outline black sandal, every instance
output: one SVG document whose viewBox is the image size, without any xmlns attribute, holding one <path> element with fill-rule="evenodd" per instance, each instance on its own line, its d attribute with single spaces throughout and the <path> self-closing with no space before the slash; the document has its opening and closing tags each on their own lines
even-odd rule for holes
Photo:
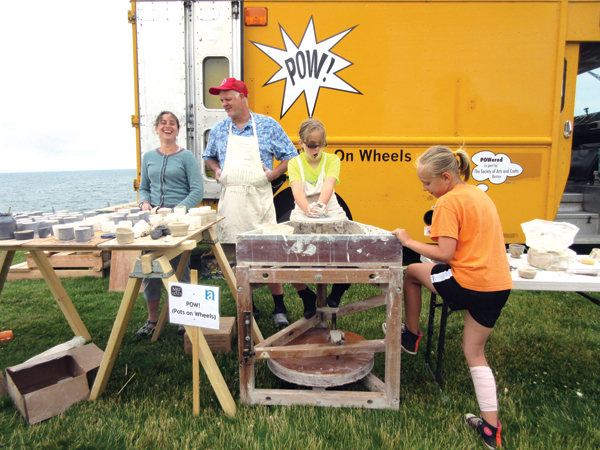
<svg viewBox="0 0 600 450">
<path fill-rule="evenodd" d="M 143 337 L 147 337 L 152 335 L 154 331 L 157 324 L 157 321 L 150 321 L 148 320 L 138 331 L 134 333 L 136 335 L 134 336 Z"/>
</svg>

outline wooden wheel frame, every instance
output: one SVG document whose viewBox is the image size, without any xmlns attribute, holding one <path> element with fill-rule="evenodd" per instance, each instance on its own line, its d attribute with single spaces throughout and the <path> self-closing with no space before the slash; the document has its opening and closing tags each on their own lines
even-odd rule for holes
<svg viewBox="0 0 600 450">
<path fill-rule="evenodd" d="M 401 348 L 402 284 L 403 270 L 401 266 L 357 267 L 292 267 L 272 266 L 251 267 L 238 259 L 238 265 L 236 270 L 238 301 L 240 384 L 240 402 L 247 404 L 278 405 L 291 405 L 300 404 L 318 406 L 347 407 L 361 407 L 373 409 L 399 409 Z M 305 389 L 260 389 L 255 386 L 255 361 L 265 359 L 313 357 L 375 352 L 385 352 L 385 377 L 384 382 L 369 372 L 361 381 L 369 391 L 365 392 L 336 390 L 332 391 Z M 308 320 L 303 318 L 272 336 L 254 345 L 252 337 L 252 290 L 266 283 L 312 283 L 317 283 L 317 314 Z M 340 345 L 328 344 L 285 345 L 301 334 L 315 326 L 325 326 L 335 310 L 339 317 L 386 305 L 387 339 L 368 340 L 346 343 Z M 376 285 L 385 293 L 333 309 L 326 307 L 326 291 L 328 283 L 359 283 Z"/>
</svg>

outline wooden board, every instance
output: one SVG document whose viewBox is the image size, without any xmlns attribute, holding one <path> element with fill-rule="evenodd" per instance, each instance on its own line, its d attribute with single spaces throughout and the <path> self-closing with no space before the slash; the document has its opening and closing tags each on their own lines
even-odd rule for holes
<svg viewBox="0 0 600 450">
<path fill-rule="evenodd" d="M 115 250 L 117 251 L 112 251 L 110 276 L 109 283 L 109 292 L 124 292 L 126 288 L 133 265 L 136 259 L 141 256 L 141 251 L 123 251 Z"/>
<path fill-rule="evenodd" d="M 69 269 L 65 270 L 55 270 L 56 275 L 60 278 L 74 278 L 88 276 L 100 278 L 104 276 L 104 271 L 102 270 Z M 13 265 L 7 276 L 7 280 L 32 279 L 43 279 L 43 276 L 39 270 L 26 268 L 25 270 L 19 269 L 13 270 Z"/>
<path fill-rule="evenodd" d="M 202 238 L 202 233 L 220 221 L 224 219 L 224 217 L 220 217 L 214 222 L 210 223 L 192 231 L 189 231 L 185 236 L 177 237 L 167 236 L 171 239 L 167 239 L 167 237 L 155 240 L 148 236 L 142 237 L 135 239 L 133 243 L 129 244 L 118 244 L 116 239 L 112 239 L 97 246 L 99 249 L 110 250 L 147 250 L 149 251 L 165 249 L 170 249 L 176 247 L 186 240 L 192 240 L 200 241 Z"/>
<path fill-rule="evenodd" d="M 302 234 L 280 235 L 264 235 L 260 229 L 238 235 L 236 254 L 238 264 L 256 264 L 306 266 L 334 266 L 339 267 L 361 265 L 391 265 L 402 264 L 402 246 L 396 237 L 390 233 L 370 226 L 347 221 L 352 224 L 364 230 L 364 234 Z"/>
<path fill-rule="evenodd" d="M 48 255 L 48 260 L 53 268 L 85 268 L 91 270 L 101 270 L 110 266 L 110 251 L 94 251 L 92 252 L 57 252 Z M 33 258 L 30 253 L 26 253 L 28 267 L 32 269 L 37 269 L 37 266 Z"/>
<path fill-rule="evenodd" d="M 322 387 L 342 386 L 360 380 L 370 373 L 374 363 L 374 353 L 361 353 L 335 356 L 269 359 L 268 364 L 269 369 L 277 376 L 291 383 L 305 386 Z M 328 341 L 330 328 L 312 328 L 291 341 L 288 345 L 319 344 L 326 344 Z M 350 343 L 366 340 L 362 336 L 345 330 L 345 342 Z"/>
</svg>

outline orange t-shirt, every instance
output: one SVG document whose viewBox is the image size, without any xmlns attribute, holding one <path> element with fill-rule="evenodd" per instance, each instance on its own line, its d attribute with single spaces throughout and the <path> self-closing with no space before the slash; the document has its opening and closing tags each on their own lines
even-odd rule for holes
<svg viewBox="0 0 600 450">
<path fill-rule="evenodd" d="M 437 200 L 434 210 L 431 229 L 431 238 L 437 242 L 439 237 L 449 237 L 457 240 L 456 250 L 449 264 L 454 277 L 461 287 L 475 291 L 490 292 L 511 289 L 513 285 L 506 253 L 503 232 L 497 210 L 493 202 L 485 192 L 475 186 L 464 184 L 457 184 L 447 193 Z"/>
</svg>

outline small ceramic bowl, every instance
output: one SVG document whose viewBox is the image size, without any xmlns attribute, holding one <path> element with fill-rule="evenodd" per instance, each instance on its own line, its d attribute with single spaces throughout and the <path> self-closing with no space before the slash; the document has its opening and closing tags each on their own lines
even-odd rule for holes
<svg viewBox="0 0 600 450">
<path fill-rule="evenodd" d="M 34 230 L 25 230 L 21 231 L 15 231 L 14 234 L 16 240 L 24 240 L 33 239 L 34 237 Z"/>
<path fill-rule="evenodd" d="M 537 270 L 533 268 L 527 268 L 522 268 L 518 269 L 518 275 L 522 278 L 528 279 L 532 279 L 536 277 L 537 273 Z"/>
<path fill-rule="evenodd" d="M 75 235 L 74 228 L 72 225 L 64 224 L 66 225 L 62 225 L 58 226 L 58 237 L 59 241 L 68 242 L 66 241 L 71 241 L 75 239 Z"/>
<path fill-rule="evenodd" d="M 49 227 L 44 227 L 38 228 L 38 234 L 40 238 L 45 238 L 51 235 L 52 233 L 52 228 L 48 226 Z"/>
<path fill-rule="evenodd" d="M 523 253 L 524 253 L 525 247 L 524 245 L 516 244 L 509 244 L 509 252 L 512 258 L 520 258 Z"/>
<path fill-rule="evenodd" d="M 189 223 L 185 222 L 171 222 L 168 226 L 169 230 L 171 231 L 171 235 L 174 237 L 179 237 L 184 236 L 187 234 L 189 227 Z"/>
<path fill-rule="evenodd" d="M 133 243 L 134 237 L 134 233 L 132 229 L 121 227 L 117 227 L 115 231 L 116 239 L 119 245 L 124 245 Z"/>
</svg>

